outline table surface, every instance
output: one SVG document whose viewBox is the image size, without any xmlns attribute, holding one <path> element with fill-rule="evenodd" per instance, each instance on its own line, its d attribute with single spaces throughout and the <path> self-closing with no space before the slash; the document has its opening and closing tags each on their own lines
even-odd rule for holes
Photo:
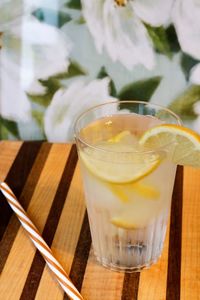
<svg viewBox="0 0 200 300">
<path fill-rule="evenodd" d="M 75 145 L 54 144 L 37 142 L 12 142 L 6 141 L 0 143 L 0 179 L 5 180 L 15 193 L 23 207 L 28 211 L 29 215 L 58 259 L 70 276 L 76 286 L 87 300 L 137 300 L 177 300 L 200 299 L 200 174 L 200 170 L 178 167 L 173 195 L 170 223 L 162 255 L 158 262 L 148 270 L 144 270 L 140 273 L 126 274 L 109 271 L 95 261 L 91 248 L 91 240 L 82 187 Z M 0 300 L 30 300 L 34 299 L 41 300 L 59 300 L 68 299 L 52 276 L 43 259 L 35 248 L 9 207 L 4 197 L 0 195 L 0 293 Z"/>
</svg>

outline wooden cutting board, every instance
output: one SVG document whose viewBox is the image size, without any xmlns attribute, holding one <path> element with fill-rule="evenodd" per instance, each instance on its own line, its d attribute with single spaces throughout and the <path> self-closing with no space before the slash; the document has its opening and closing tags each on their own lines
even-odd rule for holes
<svg viewBox="0 0 200 300">
<path fill-rule="evenodd" d="M 8 142 L 0 142 L 0 180 L 5 180 L 15 193 L 21 204 L 26 210 L 57 258 L 69 274 L 72 280 L 86 300 L 177 300 L 200 299 L 200 170 L 178 167 L 173 195 L 171 217 L 163 253 L 157 264 L 140 273 L 126 274 L 109 271 L 96 262 L 91 247 L 91 240 L 80 175 L 75 145 L 53 144 L 38 142 Z M 68 299 L 59 286 L 46 266 L 44 260 L 36 250 L 10 209 L 4 197 L 0 194 L 0 300 L 46 300 L 61 300 Z"/>
</svg>

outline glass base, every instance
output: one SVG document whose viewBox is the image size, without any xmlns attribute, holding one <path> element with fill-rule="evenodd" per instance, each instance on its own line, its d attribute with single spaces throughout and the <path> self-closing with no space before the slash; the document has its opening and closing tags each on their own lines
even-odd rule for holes
<svg viewBox="0 0 200 300">
<path fill-rule="evenodd" d="M 166 223 L 167 216 L 164 212 L 150 224 L 143 228 L 137 228 L 130 230 L 112 226 L 104 219 L 101 213 L 101 218 L 96 218 L 97 222 L 92 224 L 91 228 L 93 249 L 94 249 L 94 254 L 98 262 L 109 269 L 120 272 L 137 272 L 148 268 L 158 260 L 162 252 L 165 237 L 167 221 Z"/>
<path fill-rule="evenodd" d="M 112 271 L 121 272 L 131 273 L 138 272 L 142 271 L 142 270 L 150 268 L 153 264 L 157 263 L 157 262 L 160 257 L 160 256 L 157 258 L 153 260 L 149 261 L 146 263 L 142 265 L 134 266 L 126 267 L 128 266 L 120 266 L 119 264 L 115 264 L 111 263 L 104 259 L 98 258 L 100 257 L 95 256 L 98 262 L 104 267 Z"/>
</svg>

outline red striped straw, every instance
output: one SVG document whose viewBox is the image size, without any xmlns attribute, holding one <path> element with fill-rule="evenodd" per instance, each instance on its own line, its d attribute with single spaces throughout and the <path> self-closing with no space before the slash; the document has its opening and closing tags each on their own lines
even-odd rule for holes
<svg viewBox="0 0 200 300">
<path fill-rule="evenodd" d="M 39 250 L 58 282 L 69 297 L 74 300 L 84 300 L 79 292 L 73 284 L 69 278 L 69 277 L 63 268 L 53 255 L 51 250 L 44 240 L 35 226 L 30 219 L 27 214 L 18 201 L 16 197 L 12 191 L 6 183 L 0 182 L 0 189 L 2 193 L 3 193 L 12 209 L 16 214 L 19 220 L 37 249 Z"/>
</svg>

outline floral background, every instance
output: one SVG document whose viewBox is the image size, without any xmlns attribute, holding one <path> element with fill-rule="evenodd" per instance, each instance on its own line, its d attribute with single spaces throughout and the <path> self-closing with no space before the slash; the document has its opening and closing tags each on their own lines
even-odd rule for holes
<svg viewBox="0 0 200 300">
<path fill-rule="evenodd" d="M 169 107 L 181 117 L 185 125 L 191 127 L 200 133 L 200 1 L 192 0 L 91 0 L 1 0 L 0 5 L 0 139 L 44 139 L 61 142 L 73 140 L 73 121 L 84 110 L 94 105 L 113 99 L 136 99 L 153 102 Z"/>
</svg>

